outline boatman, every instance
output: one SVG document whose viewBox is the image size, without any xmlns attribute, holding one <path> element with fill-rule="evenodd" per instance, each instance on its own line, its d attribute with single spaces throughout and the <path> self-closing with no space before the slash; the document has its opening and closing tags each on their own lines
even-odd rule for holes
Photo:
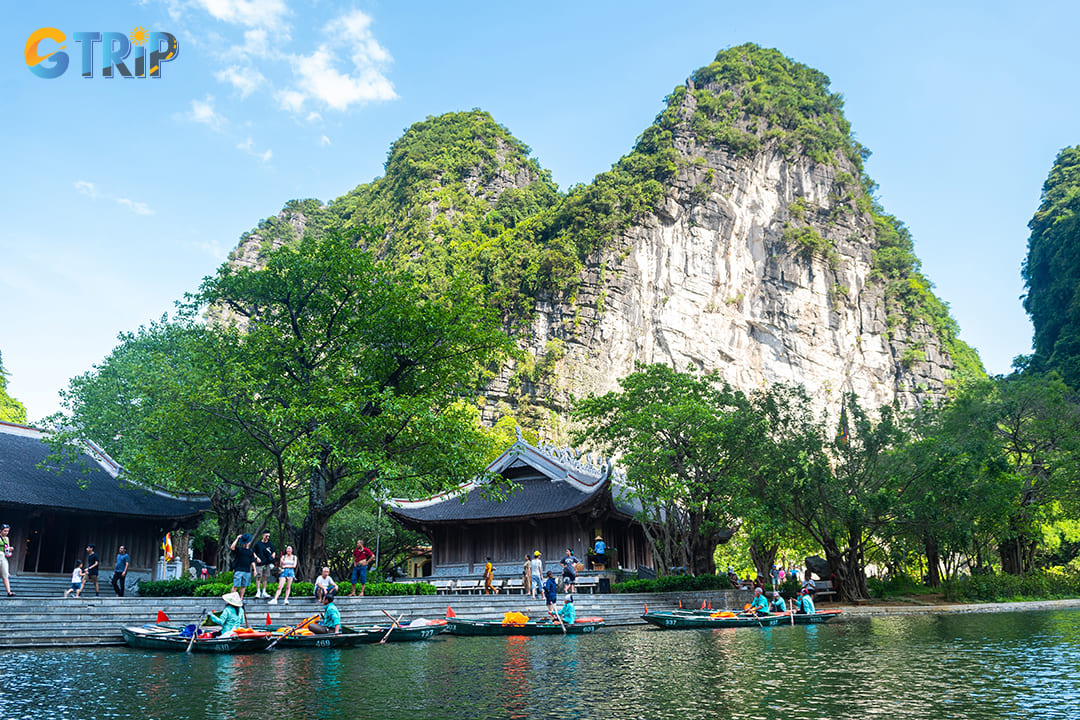
<svg viewBox="0 0 1080 720">
<path fill-rule="evenodd" d="M 787 611 L 786 603 L 784 599 L 778 591 L 772 591 L 772 599 L 769 605 L 769 609 L 772 613 L 779 614 L 785 614 Z"/>
<path fill-rule="evenodd" d="M 210 621 L 221 626 L 221 631 L 219 637 L 228 637 L 234 635 L 236 629 L 245 625 L 246 620 L 242 604 L 242 599 L 238 592 L 233 591 L 220 596 L 226 605 L 222 612 L 217 614 L 207 614 Z"/>
<path fill-rule="evenodd" d="M 311 632 L 317 634 L 339 634 L 341 631 L 341 617 L 339 611 L 334 603 L 334 599 L 336 594 L 334 590 L 330 590 L 322 597 L 323 609 L 323 616 L 320 622 L 311 623 L 308 627 Z"/>
<path fill-rule="evenodd" d="M 802 589 L 795 603 L 795 610 L 796 614 L 814 614 L 816 611 L 812 596 L 807 589 Z"/>
<path fill-rule="evenodd" d="M 756 587 L 754 593 L 754 598 L 746 609 L 748 613 L 756 615 L 769 615 L 769 606 L 768 602 L 764 596 L 763 591 L 761 587 Z"/>
</svg>

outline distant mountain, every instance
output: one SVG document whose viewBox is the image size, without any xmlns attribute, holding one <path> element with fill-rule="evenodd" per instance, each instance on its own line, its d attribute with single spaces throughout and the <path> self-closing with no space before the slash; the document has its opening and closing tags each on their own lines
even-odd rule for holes
<svg viewBox="0 0 1080 720">
<path fill-rule="evenodd" d="M 681 369 L 715 370 L 739 388 L 777 381 L 802 382 L 822 406 L 837 408 L 843 391 L 853 391 L 871 406 L 898 399 L 906 408 L 943 394 L 959 376 L 984 374 L 977 353 L 959 339 L 957 325 L 921 270 L 907 230 L 872 199 L 874 184 L 862 170 L 866 150 L 855 141 L 826 75 L 752 43 L 724 51 L 669 94 L 666 108 L 642 134 L 631 152 L 591 182 L 561 193 L 520 142 L 482 110 L 431 117 L 413 126 L 390 149 L 385 175 L 325 205 L 313 200 L 295 201 L 242 237 L 229 262 L 257 267 L 265 250 L 338 227 L 349 233 L 364 225 L 385 229 L 372 250 L 436 286 L 451 272 L 466 270 L 485 283 L 525 352 L 484 391 L 486 420 L 512 410 L 558 434 L 572 397 L 610 389 L 638 363 L 665 362 Z"/>
</svg>

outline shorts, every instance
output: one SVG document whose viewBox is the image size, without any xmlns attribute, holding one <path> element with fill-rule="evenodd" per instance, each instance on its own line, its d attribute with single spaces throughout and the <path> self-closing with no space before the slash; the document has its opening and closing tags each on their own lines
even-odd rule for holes
<svg viewBox="0 0 1080 720">
<path fill-rule="evenodd" d="M 72 590 L 78 591 L 82 586 L 82 582 L 78 583 L 72 582 L 73 583 L 70 583 L 71 587 L 71 591 Z"/>
<path fill-rule="evenodd" d="M 267 580 L 270 578 L 272 565 L 270 564 L 266 564 L 257 566 L 256 571 L 257 577 L 263 580 Z"/>
<path fill-rule="evenodd" d="M 233 587 L 248 587 L 251 583 L 252 575 L 250 572 L 234 571 L 233 578 Z"/>
<path fill-rule="evenodd" d="M 0 578 L 9 578 L 9 566 L 8 559 L 1 554 L 0 555 Z"/>
<path fill-rule="evenodd" d="M 296 578 L 295 571 L 293 568 L 282 569 L 279 577 L 280 579 L 289 578 Z"/>
<path fill-rule="evenodd" d="M 351 581 L 352 584 L 356 584 L 359 577 L 359 583 L 363 585 L 367 583 L 368 566 L 354 566 L 352 570 Z"/>
<path fill-rule="evenodd" d="M 97 578 L 99 575 L 98 571 L 96 569 L 87 572 L 87 577 Z"/>
</svg>

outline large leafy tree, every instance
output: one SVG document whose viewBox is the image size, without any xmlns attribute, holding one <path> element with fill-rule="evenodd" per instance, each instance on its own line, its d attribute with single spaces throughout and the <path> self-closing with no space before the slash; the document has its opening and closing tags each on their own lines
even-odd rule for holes
<svg viewBox="0 0 1080 720">
<path fill-rule="evenodd" d="M 693 574 L 715 573 L 714 551 L 719 541 L 738 523 L 742 481 L 751 466 L 758 430 L 748 399 L 712 375 L 700 376 L 677 372 L 667 366 L 656 364 L 642 367 L 619 382 L 620 389 L 601 396 L 591 396 L 580 402 L 573 413 L 585 426 L 575 439 L 621 455 L 631 492 L 643 506 L 641 521 L 661 570 L 671 567 L 684 567 Z"/>
<path fill-rule="evenodd" d="M 427 290 L 406 273 L 390 269 L 344 239 L 332 234 L 268 254 L 265 270 L 223 268 L 185 302 L 180 319 L 143 332 L 185 339 L 177 358 L 149 357 L 124 364 L 124 382 L 137 375 L 137 394 L 110 398 L 109 389 L 117 381 L 99 368 L 73 384 L 68 397 L 71 428 L 113 450 L 130 471 L 161 472 L 194 489 L 225 488 L 239 500 L 265 506 L 299 551 L 302 571 L 311 573 L 326 560 L 327 521 L 363 495 L 430 493 L 475 474 L 482 465 L 490 438 L 477 425 L 475 411 L 466 401 L 511 346 L 479 289 L 460 277 L 451 278 L 436 292 Z M 125 353 L 143 337 L 126 337 L 113 356 Z M 159 362 L 170 368 L 159 385 L 153 380 Z M 213 321 L 202 327 L 194 318 L 208 308 Z M 223 528 L 222 541 L 232 541 Z"/>
<path fill-rule="evenodd" d="M 1028 253 L 1021 271 L 1028 291 L 1023 305 L 1031 317 L 1034 328 L 1034 354 L 1032 370 L 1057 369 L 1069 386 L 1076 387 L 1080 384 L 1080 146 L 1063 149 L 1059 154 L 1043 186 L 1041 204 L 1029 224 L 1031 231 L 1028 243 Z"/>
</svg>

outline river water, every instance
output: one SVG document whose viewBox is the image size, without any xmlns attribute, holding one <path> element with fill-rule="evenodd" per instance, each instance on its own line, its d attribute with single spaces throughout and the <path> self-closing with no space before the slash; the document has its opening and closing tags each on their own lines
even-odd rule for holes
<svg viewBox="0 0 1080 720">
<path fill-rule="evenodd" d="M 610 718 L 614 719 L 773 718 L 1080 718 L 1080 610 L 944 616 L 914 616 L 854 619 L 822 626 L 666 631 L 641 627 L 604 629 L 592 635 L 525 638 L 439 637 L 432 641 L 336 650 L 277 651 L 258 655 L 188 655 L 117 648 L 0 652 L 0 716 L 4 718 L 130 718 L 179 719 L 214 718 L 349 719 Z"/>
</svg>

